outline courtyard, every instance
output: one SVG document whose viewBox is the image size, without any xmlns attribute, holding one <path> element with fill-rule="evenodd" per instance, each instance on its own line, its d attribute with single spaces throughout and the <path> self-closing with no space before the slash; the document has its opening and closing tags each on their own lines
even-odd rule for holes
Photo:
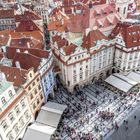
<svg viewBox="0 0 140 140">
<path fill-rule="evenodd" d="M 51 101 L 67 105 L 67 109 L 64 113 L 60 122 L 58 128 L 56 132 L 52 137 L 53 140 L 94 140 L 107 139 L 114 131 L 118 131 L 119 127 L 124 123 L 124 120 L 127 120 L 128 116 L 131 115 L 136 108 L 139 104 L 140 96 L 139 92 L 134 87 L 133 92 L 132 92 L 128 94 L 124 94 L 124 93 L 119 91 L 113 90 L 103 82 L 99 84 L 91 84 L 77 90 L 72 94 L 69 93 L 66 89 L 62 87 L 56 92 L 56 96 L 54 100 L 53 98 Z M 126 132 L 128 128 L 128 127 L 126 123 L 123 127 Z"/>
</svg>

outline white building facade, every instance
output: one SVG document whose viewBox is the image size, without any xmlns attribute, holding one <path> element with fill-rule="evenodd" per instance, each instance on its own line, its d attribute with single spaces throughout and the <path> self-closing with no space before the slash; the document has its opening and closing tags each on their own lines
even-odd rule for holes
<svg viewBox="0 0 140 140">
<path fill-rule="evenodd" d="M 15 90 L 13 85 L 11 82 L 5 81 L 1 81 L 0 90 L 1 91 L 0 98 L 0 107 L 1 105 L 0 111 L 1 109 L 0 118 L 0 128 L 1 136 L 3 140 L 16 140 L 22 137 L 28 124 L 33 121 L 33 117 L 31 114 L 28 102 L 24 92 L 23 89 Z"/>
<path fill-rule="evenodd" d="M 110 40 L 98 30 L 92 30 L 88 35 L 84 35 L 82 38 L 81 43 L 78 42 L 80 42 L 77 37 L 77 42 L 71 42 L 65 38 L 61 38 L 61 37 L 56 35 L 52 38 L 52 42 L 51 45 L 55 59 L 61 70 L 60 77 L 65 85 L 71 92 L 75 86 L 79 85 L 83 85 L 88 83 L 97 81 L 98 79 L 105 78 L 106 76 L 111 74 L 112 70 L 113 63 L 114 49 L 114 40 Z"/>
</svg>

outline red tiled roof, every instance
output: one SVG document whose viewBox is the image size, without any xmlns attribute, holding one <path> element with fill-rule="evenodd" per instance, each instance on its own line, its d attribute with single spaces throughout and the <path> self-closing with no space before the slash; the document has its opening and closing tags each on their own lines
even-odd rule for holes
<svg viewBox="0 0 140 140">
<path fill-rule="evenodd" d="M 15 67 L 11 67 L 0 65 L 0 71 L 2 72 L 6 75 L 6 79 L 11 82 L 14 82 L 14 86 L 18 86 L 18 87 L 25 83 L 26 79 L 25 80 L 26 74 L 28 71 L 26 70 L 20 69 Z"/>
<path fill-rule="evenodd" d="M 10 33 L 14 31 L 12 30 L 4 30 L 0 31 L 0 46 L 4 46 L 7 45 L 8 42 L 10 38 Z"/>
<path fill-rule="evenodd" d="M 30 48 L 37 48 L 42 49 L 44 48 L 43 41 L 43 37 L 42 33 L 38 31 L 33 31 L 35 32 L 15 32 L 11 33 L 11 38 L 12 38 L 10 46 L 13 47 L 26 47 L 30 46 Z"/>
<path fill-rule="evenodd" d="M 64 45 L 68 45 L 68 41 L 64 38 L 62 39 L 57 41 L 57 44 L 59 49 L 63 47 Z"/>
<path fill-rule="evenodd" d="M 12 9 L 8 9 L 6 10 L 0 10 L 0 19 L 10 18 L 14 18 L 14 10 Z"/>
<path fill-rule="evenodd" d="M 24 48 L 18 48 L 14 47 L 16 48 L 12 47 L 13 48 L 9 47 L 8 47 L 6 51 L 7 57 L 9 59 L 13 59 L 14 57 L 18 50 L 19 51 L 23 53 L 27 52 L 26 51 L 30 54 L 31 54 L 40 58 L 48 58 L 49 54 L 49 52 L 44 50 L 38 49 Z"/>
<path fill-rule="evenodd" d="M 0 60 L 6 55 L 2 52 L 0 52 Z"/>
<path fill-rule="evenodd" d="M 35 13 L 36 12 L 30 11 L 24 11 L 24 14 L 22 15 L 15 15 L 16 22 L 21 22 L 23 20 L 27 20 L 25 19 L 30 20 L 40 20 L 43 18 Z"/>
<path fill-rule="evenodd" d="M 130 48 L 131 47 L 139 46 L 140 44 L 140 38 L 139 40 L 140 36 L 140 24 L 134 24 L 134 25 L 122 23 L 118 23 L 117 25 L 112 32 L 110 36 L 111 39 L 114 38 L 119 34 L 121 34 L 121 36 L 122 36 L 125 43 L 126 47 Z"/>
<path fill-rule="evenodd" d="M 94 46 L 98 40 L 103 40 L 101 39 L 109 40 L 105 35 L 98 30 L 93 30 L 92 32 L 91 30 L 87 36 L 85 35 L 84 34 L 82 46 L 84 48 L 90 49 L 88 48 L 94 47 Z"/>
<path fill-rule="evenodd" d="M 37 31 L 41 31 L 40 27 L 36 24 L 32 21 L 34 20 L 29 20 L 31 19 L 27 20 L 22 20 L 19 24 L 15 31 L 18 32 L 30 32 Z"/>
<path fill-rule="evenodd" d="M 16 53 L 13 59 L 13 66 L 16 67 L 16 62 L 17 60 L 20 64 L 20 66 L 22 69 L 29 70 L 30 68 L 34 68 L 35 72 L 37 71 L 41 61 L 41 58 L 38 57 L 30 54 L 28 53 Z"/>
<path fill-rule="evenodd" d="M 77 46 L 71 43 L 71 44 L 63 47 L 63 49 L 66 55 L 71 55 L 73 52 L 74 54 L 74 52 L 77 47 Z"/>
</svg>

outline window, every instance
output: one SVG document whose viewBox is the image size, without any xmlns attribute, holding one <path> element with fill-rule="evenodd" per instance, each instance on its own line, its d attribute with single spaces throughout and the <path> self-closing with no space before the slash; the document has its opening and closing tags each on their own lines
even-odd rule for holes
<svg viewBox="0 0 140 140">
<path fill-rule="evenodd" d="M 83 78 L 83 73 L 81 73 L 80 76 L 80 80 L 84 79 Z"/>
<path fill-rule="evenodd" d="M 26 107 L 25 106 L 25 103 L 23 99 L 20 101 L 22 108 Z"/>
<path fill-rule="evenodd" d="M 86 69 L 88 69 L 88 65 L 86 65 Z"/>
<path fill-rule="evenodd" d="M 13 94 L 11 90 L 7 93 L 9 93 L 9 97 L 12 98 L 13 96 Z"/>
<path fill-rule="evenodd" d="M 13 128 L 16 134 L 19 132 L 19 129 L 17 124 L 15 124 L 15 126 Z"/>
<path fill-rule="evenodd" d="M 41 101 L 43 99 L 43 95 L 41 93 L 40 98 L 41 96 Z"/>
<path fill-rule="evenodd" d="M 35 96 L 37 93 L 37 89 L 34 90 Z"/>
<path fill-rule="evenodd" d="M 11 112 L 8 117 L 9 117 L 9 118 L 11 122 L 12 123 L 15 119 L 12 112 Z"/>
<path fill-rule="evenodd" d="M 9 140 L 13 140 L 14 138 L 11 131 L 10 131 L 7 136 Z"/>
<path fill-rule="evenodd" d="M 30 98 L 32 101 L 33 97 L 33 94 L 31 93 Z"/>
<path fill-rule="evenodd" d="M 76 70 L 73 70 L 73 73 L 76 74 Z"/>
<path fill-rule="evenodd" d="M 30 85 L 28 88 L 28 91 L 32 90 L 31 89 Z"/>
<path fill-rule="evenodd" d="M 101 67 L 101 63 L 99 63 L 99 70 Z"/>
<path fill-rule="evenodd" d="M 39 78 L 37 78 L 37 83 L 39 80 Z"/>
<path fill-rule="evenodd" d="M 37 100 L 37 104 L 39 104 L 39 97 Z"/>
<path fill-rule="evenodd" d="M 135 59 L 139 58 L 138 57 L 138 52 L 136 52 L 135 55 Z"/>
<path fill-rule="evenodd" d="M 33 82 L 33 86 L 35 86 L 35 82 Z"/>
<path fill-rule="evenodd" d="M 27 121 L 29 118 L 29 114 L 27 110 L 25 113 L 25 117 Z"/>
<path fill-rule="evenodd" d="M 77 76 L 74 76 L 73 78 L 73 82 L 76 83 L 77 81 Z"/>
<path fill-rule="evenodd" d="M 80 68 L 80 71 L 82 71 L 82 68 Z"/>
<path fill-rule="evenodd" d="M 25 123 L 24 122 L 23 118 L 22 116 L 19 120 L 21 128 L 22 127 L 23 127 Z"/>
<path fill-rule="evenodd" d="M 32 73 L 30 73 L 30 78 L 32 78 Z"/>
<path fill-rule="evenodd" d="M 41 85 L 39 83 L 38 89 L 41 90 Z"/>
<path fill-rule="evenodd" d="M 20 113 L 19 106 L 16 106 L 14 110 L 15 110 L 15 111 L 18 116 Z"/>
<path fill-rule="evenodd" d="M 35 102 L 33 105 L 33 109 L 37 108 L 36 107 Z"/>
<path fill-rule="evenodd" d="M 133 60 L 132 59 L 133 54 L 131 53 L 129 57 L 129 60 Z"/>
<path fill-rule="evenodd" d="M 1 123 L 1 125 L 4 130 L 5 131 L 8 127 L 8 126 L 5 120 L 4 119 Z"/>
<path fill-rule="evenodd" d="M 4 106 L 6 103 L 6 101 L 4 97 L 3 98 L 2 96 L 1 101 Z"/>
</svg>

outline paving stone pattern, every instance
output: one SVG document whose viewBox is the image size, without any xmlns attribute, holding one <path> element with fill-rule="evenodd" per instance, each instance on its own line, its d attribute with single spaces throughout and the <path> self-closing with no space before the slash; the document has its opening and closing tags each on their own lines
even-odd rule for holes
<svg viewBox="0 0 140 140">
<path fill-rule="evenodd" d="M 140 98 L 139 92 L 135 94 L 132 94 L 128 96 L 123 96 L 118 92 L 114 92 L 104 87 L 104 82 L 101 87 L 101 85 L 94 84 L 88 85 L 88 86 L 81 89 L 80 88 L 81 93 L 76 93 L 72 95 L 68 94 L 66 90 L 63 88 L 58 92 L 57 93 L 56 98 L 50 101 L 52 101 L 57 102 L 61 104 L 65 104 L 68 106 L 68 110 L 67 114 L 63 116 L 55 136 L 51 139 L 70 140 L 97 140 L 104 139 L 114 131 L 115 131 L 114 126 L 115 122 L 119 125 L 123 123 L 123 121 L 132 111 L 136 106 L 138 106 Z M 101 118 L 100 113 L 98 112 L 103 111 L 110 112 L 115 116 L 105 119 Z M 69 134 L 68 128 L 70 128 L 72 132 Z"/>
</svg>

